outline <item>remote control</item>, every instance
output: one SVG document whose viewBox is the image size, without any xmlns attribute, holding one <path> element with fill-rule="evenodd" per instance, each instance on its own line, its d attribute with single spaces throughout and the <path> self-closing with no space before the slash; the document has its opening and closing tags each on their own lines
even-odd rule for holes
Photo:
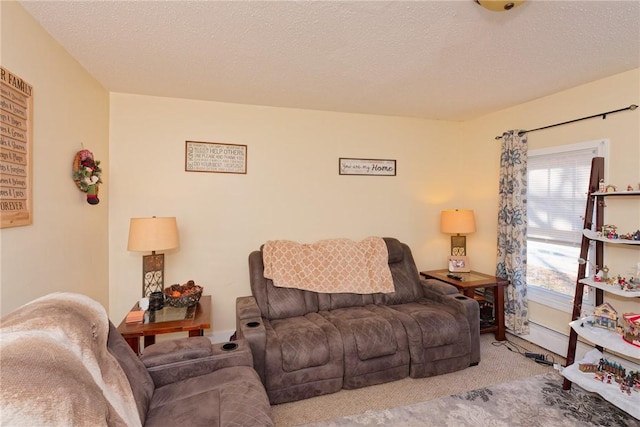
<svg viewBox="0 0 640 427">
<path fill-rule="evenodd" d="M 463 277 L 450 273 L 446 276 L 448 277 L 455 280 L 461 281 Z"/>
</svg>

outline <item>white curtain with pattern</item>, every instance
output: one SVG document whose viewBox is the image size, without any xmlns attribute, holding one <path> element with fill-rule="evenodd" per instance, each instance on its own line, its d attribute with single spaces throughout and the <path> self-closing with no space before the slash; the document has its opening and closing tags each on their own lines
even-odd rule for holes
<svg viewBox="0 0 640 427">
<path fill-rule="evenodd" d="M 526 133 L 516 130 L 505 132 L 503 137 L 500 166 L 499 201 L 498 218 L 498 258 L 496 270 L 496 276 L 508 278 L 512 284 L 507 287 L 505 298 L 505 324 L 509 330 L 519 335 L 529 334 L 529 316 L 526 285 L 527 217 L 526 199 L 527 195 L 527 138 Z"/>
</svg>

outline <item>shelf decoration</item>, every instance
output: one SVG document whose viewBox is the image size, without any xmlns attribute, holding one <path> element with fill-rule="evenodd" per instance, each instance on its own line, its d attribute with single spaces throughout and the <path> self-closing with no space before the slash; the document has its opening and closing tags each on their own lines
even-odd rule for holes
<svg viewBox="0 0 640 427">
<path fill-rule="evenodd" d="M 622 327 L 623 339 L 627 342 L 640 348 L 640 314 L 636 313 L 625 313 L 622 317 Z"/>
<path fill-rule="evenodd" d="M 613 225 L 602 226 L 607 227 L 605 231 L 593 231 L 589 229 L 583 229 L 583 235 L 589 239 L 601 241 L 609 243 L 624 244 L 640 244 L 640 230 L 624 234 L 619 234 Z"/>
<path fill-rule="evenodd" d="M 84 149 L 77 152 L 73 161 L 73 173 L 72 177 L 80 191 L 86 193 L 86 199 L 89 204 L 94 205 L 98 204 L 99 202 L 98 194 L 99 186 L 102 183 L 101 176 L 100 160 L 94 160 L 93 152 Z"/>
<path fill-rule="evenodd" d="M 602 305 L 595 307 L 593 316 L 594 318 L 594 326 L 602 327 L 603 328 L 612 330 L 616 330 L 618 317 L 618 313 L 609 303 L 605 302 Z"/>
</svg>

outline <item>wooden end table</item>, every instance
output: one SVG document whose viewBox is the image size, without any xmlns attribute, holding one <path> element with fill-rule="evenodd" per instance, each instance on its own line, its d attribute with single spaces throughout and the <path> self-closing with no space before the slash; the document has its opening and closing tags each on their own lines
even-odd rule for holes
<svg viewBox="0 0 640 427">
<path fill-rule="evenodd" d="M 445 282 L 454 286 L 467 297 L 474 298 L 476 289 L 483 288 L 491 288 L 494 296 L 494 325 L 486 327 L 480 329 L 480 333 L 495 332 L 495 339 L 499 341 L 506 341 L 505 330 L 504 307 L 504 287 L 510 284 L 509 280 L 499 277 L 492 276 L 474 271 L 467 273 L 463 273 L 459 272 L 451 273 L 462 278 L 462 280 L 458 280 L 448 277 L 449 272 L 448 269 L 435 270 L 419 272 L 426 278 L 436 279 Z"/>
<path fill-rule="evenodd" d="M 185 318 L 174 320 L 162 321 L 162 313 L 158 313 L 157 321 L 148 323 L 150 312 L 145 313 L 145 322 L 131 323 L 126 323 L 126 315 L 117 329 L 125 339 L 136 354 L 139 354 L 139 338 L 144 336 L 144 347 L 154 344 L 156 335 L 178 332 L 188 332 L 189 336 L 202 336 L 204 333 L 204 329 L 210 329 L 211 307 L 211 296 L 202 296 L 196 306 L 190 308 L 185 311 Z M 138 302 L 132 307 L 131 311 L 139 310 Z"/>
</svg>

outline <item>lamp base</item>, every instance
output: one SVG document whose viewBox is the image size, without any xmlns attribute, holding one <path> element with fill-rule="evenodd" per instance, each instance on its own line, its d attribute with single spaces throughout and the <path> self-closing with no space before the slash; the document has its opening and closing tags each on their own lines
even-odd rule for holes
<svg viewBox="0 0 640 427">
<path fill-rule="evenodd" d="M 155 254 L 155 251 L 150 255 L 143 256 L 142 297 L 149 297 L 152 292 L 164 292 L 164 254 Z"/>
<path fill-rule="evenodd" d="M 457 235 L 455 236 L 451 235 L 451 256 L 466 256 L 466 236 Z"/>
</svg>

